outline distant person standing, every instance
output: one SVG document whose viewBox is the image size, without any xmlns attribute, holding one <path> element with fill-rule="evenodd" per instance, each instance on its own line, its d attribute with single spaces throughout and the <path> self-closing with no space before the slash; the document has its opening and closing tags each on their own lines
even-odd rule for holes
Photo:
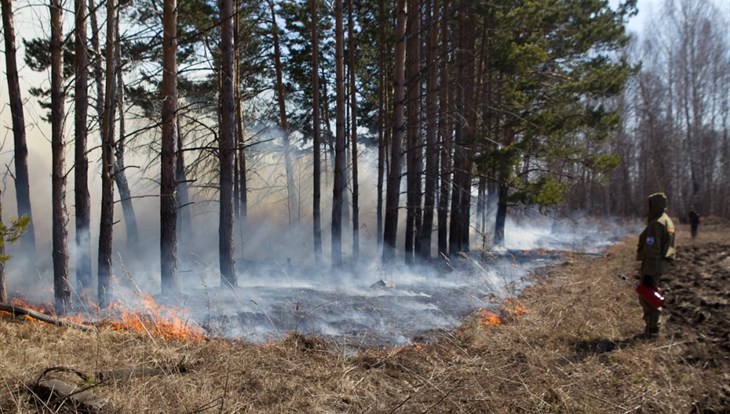
<svg viewBox="0 0 730 414">
<path fill-rule="evenodd" d="M 698 227 L 700 223 L 700 214 L 698 213 L 693 209 L 691 209 L 689 213 L 689 220 L 691 228 L 691 236 L 693 239 L 697 237 Z"/>
<path fill-rule="evenodd" d="M 656 193 L 649 196 L 648 201 L 649 209 L 648 224 L 639 237 L 637 253 L 637 260 L 641 261 L 640 282 L 653 291 L 659 290 L 659 279 L 667 271 L 669 263 L 675 256 L 675 227 L 670 217 L 666 214 L 667 206 L 667 199 L 664 193 Z M 643 297 L 639 295 L 639 301 L 643 309 L 643 318 L 646 324 L 644 334 L 648 337 L 656 337 L 659 333 L 659 319 L 661 312 L 661 307 L 656 307 Z"/>
</svg>

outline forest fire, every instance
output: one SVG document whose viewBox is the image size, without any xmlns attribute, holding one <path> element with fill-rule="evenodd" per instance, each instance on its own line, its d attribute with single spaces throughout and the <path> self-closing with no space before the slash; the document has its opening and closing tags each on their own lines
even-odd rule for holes
<svg viewBox="0 0 730 414">
<path fill-rule="evenodd" d="M 486 309 L 481 309 L 479 312 L 479 325 L 482 327 L 488 327 L 501 324 L 503 319 L 498 315 L 491 311 Z"/>
<path fill-rule="evenodd" d="M 107 325 L 113 329 L 138 332 L 166 339 L 191 340 L 202 340 L 205 336 L 202 331 L 189 324 L 187 319 L 183 319 L 182 315 L 188 314 L 185 310 L 174 307 L 169 308 L 155 302 L 152 296 L 144 294 L 142 298 L 142 309 L 138 311 L 129 310 L 119 302 L 112 303 L 108 312 L 117 316 L 118 318 L 111 318 L 103 320 L 102 325 Z"/>
<path fill-rule="evenodd" d="M 503 307 L 505 311 L 510 313 L 516 319 L 523 315 L 528 313 L 528 311 L 521 302 L 513 298 L 507 298 L 504 302 Z"/>
<path fill-rule="evenodd" d="M 153 297 L 145 294 L 142 298 L 141 310 L 133 310 L 126 307 L 118 301 L 112 302 L 108 309 L 103 310 L 93 307 L 93 311 L 98 315 L 93 322 L 89 321 L 89 313 L 77 313 L 58 317 L 52 307 L 44 304 L 34 305 L 21 298 L 15 298 L 10 301 L 10 305 L 24 311 L 24 312 L 2 310 L 0 313 L 18 316 L 32 322 L 54 322 L 58 325 L 66 325 L 92 328 L 92 325 L 98 327 L 108 327 L 115 330 L 137 332 L 160 338 L 171 340 L 201 340 L 205 338 L 204 333 L 187 322 L 185 310 L 174 307 L 166 307 L 156 303 Z"/>
</svg>

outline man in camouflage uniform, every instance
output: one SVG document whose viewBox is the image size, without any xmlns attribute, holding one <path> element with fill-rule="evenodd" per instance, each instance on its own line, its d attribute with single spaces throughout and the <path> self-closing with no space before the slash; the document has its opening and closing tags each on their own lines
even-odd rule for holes
<svg viewBox="0 0 730 414">
<path fill-rule="evenodd" d="M 649 196 L 649 209 L 648 224 L 639 237 L 637 253 L 637 260 L 641 261 L 640 282 L 654 289 L 658 289 L 660 277 L 667 271 L 669 263 L 675 256 L 675 228 L 671 219 L 666 213 L 667 205 L 667 197 L 662 193 L 656 193 Z M 643 309 L 643 317 L 646 324 L 644 336 L 657 336 L 659 332 L 659 319 L 661 312 L 661 308 L 656 308 L 649 304 L 646 299 L 640 296 L 639 301 Z"/>
</svg>

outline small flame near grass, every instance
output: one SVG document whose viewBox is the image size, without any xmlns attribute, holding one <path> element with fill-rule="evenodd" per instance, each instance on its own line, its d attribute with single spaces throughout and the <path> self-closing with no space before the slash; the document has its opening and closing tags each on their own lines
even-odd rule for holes
<svg viewBox="0 0 730 414">
<path fill-rule="evenodd" d="M 502 323 L 502 318 L 495 313 L 487 309 L 480 309 L 478 313 L 478 321 L 480 326 L 485 328 L 491 326 L 498 325 Z"/>
</svg>

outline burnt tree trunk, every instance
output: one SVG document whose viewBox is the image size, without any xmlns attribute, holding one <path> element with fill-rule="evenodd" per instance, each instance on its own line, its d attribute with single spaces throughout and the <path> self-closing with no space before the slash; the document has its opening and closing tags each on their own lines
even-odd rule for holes
<svg viewBox="0 0 730 414">
<path fill-rule="evenodd" d="M 14 22 L 12 7 L 12 0 L 0 0 L 2 11 L 3 29 L 5 45 L 5 58 L 9 100 L 12 122 L 14 146 L 15 182 L 18 216 L 26 215 L 31 218 L 26 234 L 21 238 L 21 246 L 26 253 L 34 254 L 36 249 L 31 208 L 28 163 L 28 153 L 25 130 L 25 121 L 17 67 Z"/>
<path fill-rule="evenodd" d="M 177 152 L 181 149 L 178 145 L 178 132 L 177 101 L 178 97 L 177 84 L 177 22 L 178 12 L 176 0 L 165 0 L 163 7 L 163 57 L 162 102 L 161 115 L 162 125 L 161 164 L 160 210 L 161 235 L 160 239 L 161 267 L 161 294 L 176 294 L 179 290 L 176 272 L 177 268 L 177 221 L 178 209 L 176 192 L 177 188 L 176 177 L 179 169 L 185 171 L 182 162 L 177 160 Z"/>
<path fill-rule="evenodd" d="M 107 17 L 106 66 L 104 108 L 101 125 L 102 135 L 102 193 L 98 259 L 98 299 L 100 307 L 107 307 L 110 299 L 110 283 L 112 275 L 112 247 L 114 212 L 114 184 L 113 180 L 114 160 L 114 135 L 116 92 L 115 72 L 116 68 L 114 48 L 115 36 L 116 2 L 112 0 L 107 0 Z"/>
<path fill-rule="evenodd" d="M 63 131 L 65 112 L 64 102 L 65 98 L 63 79 L 63 12 L 61 0 L 51 0 L 50 5 L 51 27 L 51 95 L 52 151 L 52 213 L 53 223 L 52 230 L 55 308 L 57 313 L 62 314 L 68 310 L 70 305 L 70 288 L 68 278 L 68 263 L 67 228 L 68 218 L 65 201 L 66 189 L 65 150 Z"/>
<path fill-rule="evenodd" d="M 88 174 L 89 164 L 87 154 L 88 131 L 87 122 L 89 101 L 88 96 L 88 72 L 87 67 L 89 63 L 87 45 L 87 32 L 86 27 L 87 9 L 85 0 L 75 0 L 75 30 L 74 34 L 75 50 L 75 98 L 74 177 L 76 272 L 77 289 L 82 299 L 86 299 L 92 283 L 92 275 L 90 247 L 90 222 L 91 218 L 90 205 L 90 195 L 88 187 Z"/>
<path fill-rule="evenodd" d="M 384 225 L 382 263 L 390 263 L 395 257 L 395 251 L 397 235 L 401 174 L 401 159 L 402 143 L 405 130 L 405 74 L 407 10 L 406 0 L 398 0 L 396 4 L 396 15 L 394 80 L 395 84 L 393 133 L 390 150 L 391 150 L 390 168 L 388 174 L 386 194 L 385 221 Z"/>
<path fill-rule="evenodd" d="M 342 225 L 343 196 L 345 185 L 344 177 L 345 161 L 345 102 L 344 79 L 344 41 L 343 18 L 343 0 L 334 0 L 335 10 L 335 24 L 336 50 L 335 54 L 336 68 L 336 128 L 333 196 L 331 241 L 332 266 L 342 266 L 342 248 L 341 243 Z"/>
<path fill-rule="evenodd" d="M 310 0 L 311 28 L 312 54 L 312 111 L 313 133 L 313 226 L 314 252 L 315 262 L 320 263 L 322 258 L 321 210 L 320 212 L 321 194 L 321 149 L 320 128 L 319 95 L 319 69 L 318 58 L 319 48 L 318 33 L 317 0 Z"/>
<path fill-rule="evenodd" d="M 233 77 L 234 79 L 233 22 L 234 17 L 232 0 L 221 0 L 220 16 L 221 20 L 221 92 L 220 140 L 219 147 L 220 173 L 219 258 L 221 278 L 221 284 L 232 288 L 237 287 L 237 279 L 235 269 L 235 258 L 233 229 L 234 225 L 233 208 L 233 177 L 235 146 L 235 110 Z"/>
</svg>

